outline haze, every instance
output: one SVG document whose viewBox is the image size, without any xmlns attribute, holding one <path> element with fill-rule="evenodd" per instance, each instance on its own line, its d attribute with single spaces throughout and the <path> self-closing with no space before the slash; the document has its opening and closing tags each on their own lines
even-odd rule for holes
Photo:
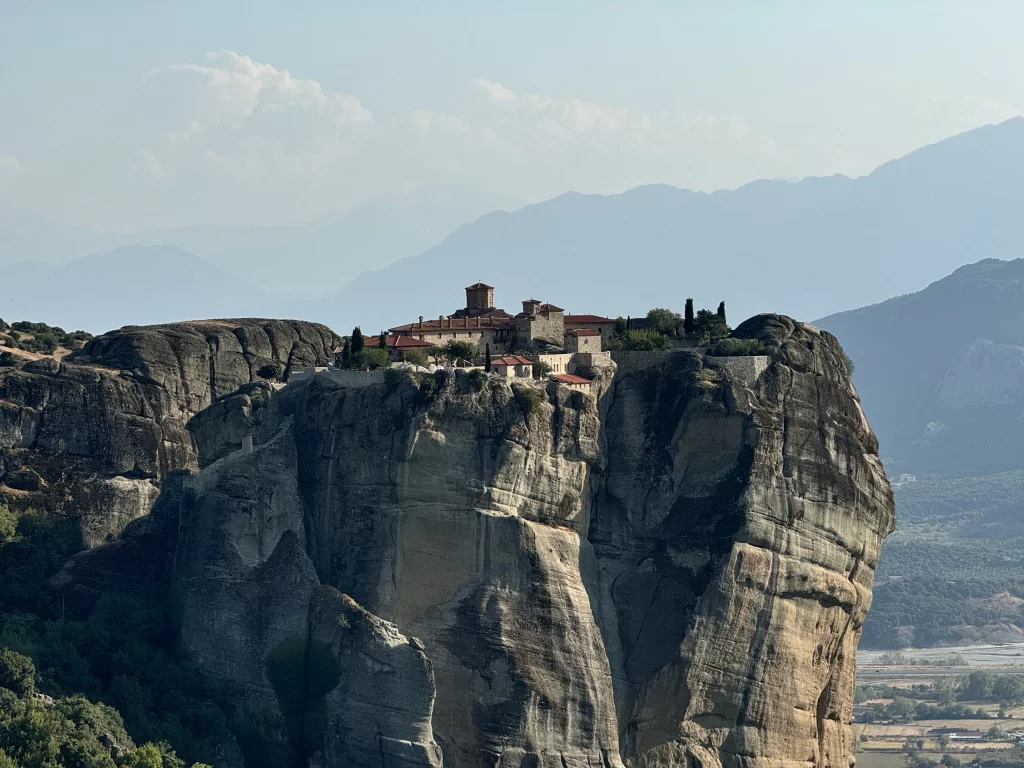
<svg viewBox="0 0 1024 768">
<path fill-rule="evenodd" d="M 594 3 L 438 4 L 270 3 L 3 3 L 0 10 L 0 203 L 82 227 L 118 234 L 201 224 L 275 224 L 299 222 L 434 183 L 466 188 L 511 208 L 571 191 L 613 193 L 652 182 L 705 191 L 733 187 L 755 179 L 865 173 L 885 161 L 967 129 L 1017 116 L 1022 110 L 1024 54 L 1018 39 L 1024 8 L 1013 2 L 957 3 L 760 4 Z"/>
</svg>

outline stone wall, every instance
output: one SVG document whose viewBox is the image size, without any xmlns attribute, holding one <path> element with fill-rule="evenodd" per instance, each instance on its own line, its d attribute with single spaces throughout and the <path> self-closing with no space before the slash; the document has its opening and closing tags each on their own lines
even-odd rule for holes
<svg viewBox="0 0 1024 768">
<path fill-rule="evenodd" d="M 541 312 L 530 317 L 515 317 L 514 324 L 516 338 L 515 346 L 526 346 L 537 339 L 544 339 L 560 347 L 564 342 L 564 312 Z"/>
<path fill-rule="evenodd" d="M 660 364 L 664 361 L 666 356 L 672 352 L 671 350 L 647 351 L 635 351 L 617 350 L 611 352 L 611 359 L 617 364 L 617 374 L 621 375 L 629 372 L 646 369 Z"/>
<path fill-rule="evenodd" d="M 296 382 L 316 376 L 327 378 L 343 387 L 354 388 L 366 387 L 384 382 L 384 371 L 380 370 L 372 371 L 348 370 L 322 370 L 310 373 L 304 371 L 294 373 L 289 379 L 289 383 Z"/>
</svg>

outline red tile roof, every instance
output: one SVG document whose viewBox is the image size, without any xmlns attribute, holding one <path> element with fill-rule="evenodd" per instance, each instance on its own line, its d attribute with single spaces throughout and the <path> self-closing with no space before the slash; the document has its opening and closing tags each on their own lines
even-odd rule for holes
<svg viewBox="0 0 1024 768">
<path fill-rule="evenodd" d="M 600 331 L 593 329 L 582 328 L 580 329 L 570 330 L 565 332 L 565 335 L 586 336 L 599 336 L 601 335 Z"/>
<path fill-rule="evenodd" d="M 592 382 L 588 379 L 569 374 L 555 374 L 550 377 L 562 383 L 569 384 L 585 384 L 590 385 Z"/>
<path fill-rule="evenodd" d="M 447 318 L 443 320 L 424 320 L 422 324 L 416 322 L 390 328 L 389 333 L 414 333 L 420 331 L 428 331 L 432 332 L 460 330 L 472 330 L 480 328 L 501 329 L 511 329 L 510 318 L 506 315 L 494 317 L 462 318 Z"/>
<path fill-rule="evenodd" d="M 398 349 L 419 348 L 426 348 L 432 346 L 431 343 L 414 338 L 410 336 L 396 335 L 390 335 L 385 337 L 386 347 Z"/>
<path fill-rule="evenodd" d="M 581 314 L 577 315 L 567 314 L 564 317 L 564 323 L 613 323 L 616 321 L 609 318 L 588 314 Z"/>
<path fill-rule="evenodd" d="M 522 356 L 518 356 L 514 355 L 490 360 L 492 365 L 512 366 L 519 365 L 534 365 L 533 361 Z"/>
</svg>

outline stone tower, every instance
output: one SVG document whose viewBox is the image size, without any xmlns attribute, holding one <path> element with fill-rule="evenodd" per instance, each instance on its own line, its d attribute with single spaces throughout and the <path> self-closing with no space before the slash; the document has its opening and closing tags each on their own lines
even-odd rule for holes
<svg viewBox="0 0 1024 768">
<path fill-rule="evenodd" d="M 494 288 L 481 282 L 466 287 L 466 308 L 469 310 L 486 309 L 490 309 L 494 308 Z"/>
</svg>

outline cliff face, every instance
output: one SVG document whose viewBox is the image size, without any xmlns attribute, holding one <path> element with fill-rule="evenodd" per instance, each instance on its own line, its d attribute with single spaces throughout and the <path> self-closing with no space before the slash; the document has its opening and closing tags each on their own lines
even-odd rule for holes
<svg viewBox="0 0 1024 768">
<path fill-rule="evenodd" d="M 183 606 L 182 647 L 189 659 L 237 701 L 235 725 L 247 765 L 342 766 L 581 766 L 847 766 L 852 760 L 850 720 L 855 652 L 881 540 L 893 528 L 893 499 L 837 343 L 829 336 L 780 316 L 760 316 L 740 326 L 735 335 L 763 339 L 769 356 L 761 367 L 682 351 L 601 384 L 599 396 L 458 373 L 356 389 L 341 387 L 325 374 L 297 382 L 276 395 L 251 387 L 200 413 L 191 423 L 205 469 L 175 490 L 181 525 L 166 540 Z M 106 546 L 70 564 L 66 581 L 93 578 Z"/>
<path fill-rule="evenodd" d="M 117 534 L 127 522 L 147 512 L 158 494 L 160 481 L 173 469 L 196 467 L 196 450 L 184 423 L 214 400 L 253 380 L 260 365 L 274 361 L 288 368 L 325 363 L 339 339 L 326 327 L 305 322 L 254 319 L 194 322 L 145 327 L 126 327 L 95 338 L 82 350 L 59 361 L 44 359 L 0 369 L 0 497 L 10 504 L 36 507 L 78 517 L 86 545 L 95 545 Z"/>
</svg>

